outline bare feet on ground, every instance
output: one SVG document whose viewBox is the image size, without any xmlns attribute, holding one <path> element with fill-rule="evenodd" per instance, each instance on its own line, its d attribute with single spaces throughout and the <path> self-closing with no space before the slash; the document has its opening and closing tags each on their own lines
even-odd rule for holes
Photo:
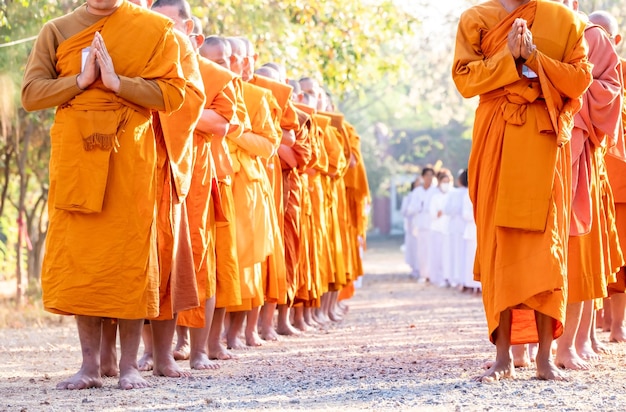
<svg viewBox="0 0 626 412">
<path fill-rule="evenodd" d="M 209 359 L 214 360 L 226 360 L 237 359 L 237 356 L 228 351 L 225 347 L 220 344 L 218 348 L 209 348 Z"/>
<path fill-rule="evenodd" d="M 599 341 L 597 340 L 592 340 L 591 345 L 594 352 L 599 355 L 608 355 L 612 353 L 611 349 L 610 349 L 605 345 Z"/>
<path fill-rule="evenodd" d="M 484 383 L 489 383 L 496 382 L 502 379 L 515 377 L 514 365 L 512 359 L 510 359 L 500 362 L 496 361 L 484 374 L 474 379 L 477 381 Z"/>
<path fill-rule="evenodd" d="M 626 331 L 622 326 L 621 328 L 613 330 L 610 331 L 609 339 L 610 341 L 615 343 L 626 342 Z"/>
<path fill-rule="evenodd" d="M 235 337 L 237 338 L 229 339 L 227 341 L 227 347 L 228 349 L 239 350 L 243 350 L 248 349 L 247 347 L 239 337 Z"/>
<path fill-rule="evenodd" d="M 590 367 L 589 363 L 579 357 L 575 350 L 572 348 L 565 349 L 557 350 L 555 358 L 555 365 L 561 368 L 572 370 L 588 370 Z"/>
<path fill-rule="evenodd" d="M 173 354 L 174 359 L 178 361 L 183 360 L 188 360 L 190 355 L 190 349 L 189 344 L 186 342 L 180 345 L 177 344 L 176 348 L 174 349 Z"/>
<path fill-rule="evenodd" d="M 261 328 L 260 331 L 260 338 L 266 341 L 277 341 L 278 339 L 278 335 L 276 331 L 275 331 L 273 327 L 269 327 L 271 328 Z"/>
<path fill-rule="evenodd" d="M 154 365 L 152 353 L 144 353 L 144 355 L 139 359 L 138 363 L 138 367 L 140 371 L 149 371 L 153 370 Z"/>
<path fill-rule="evenodd" d="M 176 378 L 190 377 L 191 373 L 188 371 L 184 371 L 175 361 L 173 357 L 171 357 L 161 362 L 155 362 L 153 372 L 154 376 L 163 376 L 167 377 Z"/>
<path fill-rule="evenodd" d="M 220 365 L 213 361 L 211 361 L 207 355 L 203 353 L 199 353 L 190 357 L 190 365 L 191 369 L 200 370 L 212 370 L 219 369 Z"/>
<path fill-rule="evenodd" d="M 542 380 L 568 381 L 567 374 L 559 370 L 555 364 L 550 360 L 546 362 L 537 362 L 537 371 L 536 375 L 537 379 Z"/>
<path fill-rule="evenodd" d="M 302 332 L 309 332 L 313 330 L 314 330 L 314 328 L 308 325 L 304 319 L 305 318 L 301 318 L 294 321 L 294 325 L 293 326 L 298 330 Z"/>
<path fill-rule="evenodd" d="M 591 360 L 597 360 L 601 359 L 601 357 L 593 348 L 590 341 L 586 341 L 584 345 L 580 346 L 577 345 L 577 346 L 576 350 L 581 359 L 588 361 Z"/>
<path fill-rule="evenodd" d="M 102 387 L 103 383 L 99 371 L 88 371 L 87 368 L 81 368 L 77 373 L 68 379 L 57 384 L 56 387 L 57 389 L 66 390 L 75 390 L 93 388 L 97 388 Z"/>
<path fill-rule="evenodd" d="M 276 330 L 279 335 L 286 336 L 295 336 L 300 335 L 300 332 L 293 327 L 289 322 L 286 323 L 277 325 L 277 330 Z"/>
<path fill-rule="evenodd" d="M 120 389 L 128 390 L 133 389 L 140 389 L 149 387 L 150 385 L 141 375 L 138 369 L 134 367 L 125 370 L 121 370 L 120 373 L 119 385 Z"/>
<path fill-rule="evenodd" d="M 257 332 L 253 332 L 251 333 L 246 333 L 246 345 L 250 347 L 257 347 L 262 346 L 262 341 L 258 333 Z"/>
<path fill-rule="evenodd" d="M 109 355 L 108 356 L 103 353 L 101 355 L 100 375 L 104 377 L 114 377 L 118 376 L 119 372 L 117 361 L 115 354 Z"/>
</svg>

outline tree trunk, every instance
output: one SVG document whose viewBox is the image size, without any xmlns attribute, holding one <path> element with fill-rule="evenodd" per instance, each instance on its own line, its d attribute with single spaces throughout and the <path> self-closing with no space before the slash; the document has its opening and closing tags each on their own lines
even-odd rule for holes
<svg viewBox="0 0 626 412">
<path fill-rule="evenodd" d="M 26 163 L 30 139 L 30 127 L 24 135 L 22 142 L 22 146 L 18 152 L 18 165 L 19 187 L 19 200 L 17 205 L 18 213 L 18 223 L 19 227 L 16 245 L 16 280 L 17 284 L 16 297 L 16 306 L 21 306 L 25 288 L 23 283 L 22 254 L 22 245 L 25 239 L 23 235 L 27 233 L 25 217 L 25 201 L 27 188 Z"/>
</svg>

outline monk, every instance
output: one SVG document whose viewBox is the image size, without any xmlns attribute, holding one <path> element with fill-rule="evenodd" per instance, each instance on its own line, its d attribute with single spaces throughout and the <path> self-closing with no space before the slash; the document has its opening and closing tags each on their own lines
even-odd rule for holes
<svg viewBox="0 0 626 412">
<path fill-rule="evenodd" d="M 232 188 L 234 175 L 233 162 L 229 153 L 229 148 L 224 138 L 217 142 L 215 133 L 211 149 L 216 167 L 216 171 L 225 221 L 217 224 L 215 233 L 216 239 L 216 274 L 217 278 L 216 305 L 208 341 L 209 359 L 229 360 L 236 357 L 228 351 L 221 341 L 222 332 L 224 325 L 226 310 L 227 306 L 238 306 L 242 304 L 240 271 L 237 256 L 236 230 L 234 201 Z M 249 131 L 251 126 L 241 93 L 241 79 L 235 76 L 230 70 L 230 44 L 224 39 L 217 36 L 209 36 L 209 40 L 199 41 L 201 54 L 210 58 L 200 57 L 201 67 L 210 68 L 202 62 L 212 62 L 226 70 L 213 73 L 214 77 L 222 79 L 226 73 L 231 78 L 231 82 L 223 90 L 225 95 L 231 95 L 236 104 L 236 121 L 233 119 L 226 135 L 228 140 L 235 141 L 241 136 L 244 131 Z M 201 27 L 198 22 L 194 31 L 201 33 Z"/>
<path fill-rule="evenodd" d="M 185 80 L 179 69 L 179 51 L 171 22 L 122 0 L 88 1 L 65 16 L 46 22 L 39 35 L 25 69 L 22 96 L 23 107 L 30 111 L 58 106 L 51 132 L 52 153 L 50 162 L 49 229 L 42 272 L 43 307 L 54 313 L 76 316 L 83 360 L 80 372 L 56 386 L 61 389 L 83 389 L 102 386 L 100 366 L 100 347 L 103 319 L 118 319 L 121 332 L 120 389 L 144 388 L 149 385 L 140 375 L 137 364 L 137 353 L 144 319 L 158 316 L 158 275 L 155 224 L 156 195 L 153 181 L 157 158 L 150 110 L 172 113 L 183 104 Z M 128 185 L 129 173 L 133 175 L 134 185 Z"/>
<path fill-rule="evenodd" d="M 278 109 L 271 109 L 267 99 L 272 95 L 245 82 L 241 84 L 244 103 L 250 119 L 251 129 L 245 130 L 237 141 L 227 140 L 235 171 L 233 187 L 235 205 L 237 236 L 237 252 L 240 270 L 242 305 L 228 306 L 227 311 L 230 315 L 230 322 L 227 334 L 227 347 L 234 349 L 242 349 L 248 346 L 257 346 L 261 344 L 257 331 L 255 315 L 258 319 L 258 309 L 263 303 L 264 295 L 261 265 L 273 251 L 275 238 L 271 229 L 275 224 L 275 212 L 270 201 L 269 182 L 261 160 L 272 156 L 277 146 L 277 134 L 271 114 Z M 231 60 L 231 71 L 240 76 L 242 72 L 241 59 Z M 240 341 L 239 336 L 249 311 L 252 317 L 248 319 L 245 331 L 246 343 Z"/>
<path fill-rule="evenodd" d="M 626 171 L 626 165 L 621 158 L 620 150 L 609 149 L 606 159 L 606 163 L 610 184 L 613 191 L 615 206 L 615 214 L 616 226 L 622 251 L 626 250 L 626 187 L 623 176 Z M 609 341 L 614 342 L 626 342 L 626 331 L 624 323 L 624 317 L 626 309 L 626 270 L 623 266 L 618 273 L 616 282 L 608 284 L 609 300 L 607 308 L 605 305 L 605 314 L 609 308 L 611 317 L 605 315 L 605 328 L 610 331 Z M 615 47 L 620 44 L 622 39 L 617 21 L 612 15 L 604 11 L 597 11 L 589 14 L 589 22 L 603 28 Z M 626 85 L 626 60 L 620 57 L 620 65 L 622 77 L 622 91 Z M 626 129 L 626 106 L 623 98 L 621 119 L 622 137 Z"/>
<path fill-rule="evenodd" d="M 616 244 L 616 240 L 610 240 L 605 237 L 615 233 L 615 226 L 603 227 L 607 223 L 613 223 L 613 218 L 607 215 L 613 211 L 603 208 L 603 191 L 612 198 L 611 186 L 603 185 L 602 172 L 605 168 L 604 155 L 608 146 L 614 146 L 621 131 L 621 107 L 622 99 L 621 76 L 619 69 L 619 59 L 606 33 L 601 27 L 588 24 L 583 34 L 589 47 L 588 59 L 593 65 L 593 82 L 584 95 L 582 109 L 576 114 L 571 143 L 572 153 L 572 171 L 573 201 L 568 256 L 568 302 L 563 336 L 557 342 L 556 365 L 568 369 L 589 369 L 589 364 L 584 360 L 598 357 L 591 346 L 590 335 L 596 330 L 591 326 L 594 315 L 594 300 L 607 297 L 607 279 L 616 272 L 623 263 L 621 252 L 611 253 L 611 243 Z M 618 262 L 606 260 L 616 254 Z M 577 12 L 577 2 L 573 2 L 572 9 Z"/>
<path fill-rule="evenodd" d="M 452 75 L 458 89 L 465 98 L 480 96 L 474 127 L 472 148 L 469 161 L 469 187 L 477 228 L 476 279 L 481 281 L 490 340 L 496 345 L 496 361 L 478 380 L 488 382 L 515 375 L 510 345 L 538 342 L 537 378 L 547 380 L 562 380 L 564 376 L 551 360 L 551 343 L 563 333 L 567 290 L 567 266 L 566 261 L 570 208 L 571 173 L 570 140 L 574 114 L 581 108 L 582 95 L 591 82 L 591 67 L 587 61 L 583 21 L 561 5 L 553 2 L 517 0 L 490 0 L 467 9 L 461 16 L 457 34 Z"/>
<path fill-rule="evenodd" d="M 194 346 L 200 354 L 204 368 L 214 368 L 218 365 L 208 359 L 229 359 L 229 356 L 221 351 L 221 345 L 216 354 L 209 342 L 212 331 L 219 336 L 223 325 L 226 306 L 241 304 L 239 270 L 236 251 L 234 202 L 231 188 L 233 171 L 232 163 L 225 140 L 227 135 L 234 140 L 238 139 L 247 123 L 247 119 L 238 117 L 238 96 L 235 84 L 237 79 L 231 72 L 198 55 L 201 72 L 208 100 L 212 99 L 207 105 L 196 130 L 197 134 L 210 144 L 210 155 L 215 168 L 215 175 L 211 187 L 217 190 L 218 196 L 214 196 L 211 202 L 215 223 L 212 233 L 214 252 L 215 291 L 211 302 L 207 301 L 207 308 L 212 305 L 217 309 L 205 310 L 205 323 L 197 340 L 198 344 L 194 345 L 194 337 L 192 328 L 191 360 L 194 360 Z M 188 318 L 183 314 L 184 323 L 193 326 L 200 323 L 194 320 L 203 313 L 197 313 Z M 198 21 L 193 30 L 197 36 L 201 36 L 202 31 Z M 199 38 L 198 45 L 202 44 Z M 216 322 L 215 328 L 212 321 Z"/>
</svg>

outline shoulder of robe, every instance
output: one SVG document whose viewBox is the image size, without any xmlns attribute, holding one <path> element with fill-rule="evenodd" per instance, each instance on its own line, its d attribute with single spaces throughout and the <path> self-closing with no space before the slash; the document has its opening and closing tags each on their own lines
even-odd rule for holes
<svg viewBox="0 0 626 412">
<path fill-rule="evenodd" d="M 246 104 L 247 107 L 249 103 L 259 104 L 265 97 L 267 92 L 264 88 L 255 85 L 248 82 L 242 82 L 243 89 L 243 93 Z"/>
<path fill-rule="evenodd" d="M 172 21 L 167 17 L 148 9 L 136 5 L 128 1 L 124 1 L 116 12 L 122 14 L 128 22 L 128 25 L 138 29 L 146 38 L 150 38 L 155 35 L 160 34 L 165 30 L 173 27 Z"/>
<path fill-rule="evenodd" d="M 250 81 L 250 83 L 254 84 L 263 88 L 270 90 L 278 102 L 279 106 L 282 108 L 286 107 L 291 97 L 292 91 L 293 90 L 291 86 L 271 79 L 260 76 L 254 75 Z"/>
<path fill-rule="evenodd" d="M 331 125 L 337 129 L 341 131 L 344 125 L 344 115 L 340 113 L 334 112 L 318 112 L 321 114 L 330 118 L 331 120 Z"/>
<path fill-rule="evenodd" d="M 227 84 L 232 81 L 237 77 L 234 73 L 199 55 L 198 56 L 198 61 L 201 73 L 204 81 L 209 83 L 212 87 L 214 83 L 218 84 L 223 88 Z"/>
<path fill-rule="evenodd" d="M 542 1 L 537 1 L 537 13 L 548 14 L 551 16 L 551 20 L 555 19 L 554 21 L 559 23 L 558 28 L 563 27 L 564 28 L 569 26 L 575 33 L 582 34 L 587 25 L 587 19 L 585 15 L 580 13 L 573 13 L 567 6 L 555 1 L 544 0 Z"/>
<path fill-rule="evenodd" d="M 303 127 L 310 123 L 311 119 L 311 115 L 304 111 L 294 105 L 295 110 L 298 117 L 298 120 L 301 127 Z"/>
<path fill-rule="evenodd" d="M 294 103 L 294 107 L 312 116 L 317 113 L 317 110 L 316 109 L 309 106 L 305 105 L 301 103 Z"/>
<path fill-rule="evenodd" d="M 327 116 L 320 113 L 318 113 L 313 116 L 317 123 L 319 127 L 323 130 L 325 130 L 331 123 L 331 118 Z"/>
</svg>

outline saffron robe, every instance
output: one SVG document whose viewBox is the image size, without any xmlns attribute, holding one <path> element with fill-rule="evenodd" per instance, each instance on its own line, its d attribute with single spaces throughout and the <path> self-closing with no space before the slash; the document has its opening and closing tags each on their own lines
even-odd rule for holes
<svg viewBox="0 0 626 412">
<path fill-rule="evenodd" d="M 155 215 L 156 200 L 155 183 L 156 151 L 150 109 L 170 113 L 178 109 L 183 101 L 185 81 L 178 63 L 179 50 L 169 20 L 145 11 L 125 1 L 113 14 L 103 17 L 89 14 L 84 4 L 69 14 L 46 23 L 40 32 L 26 66 L 22 91 L 22 103 L 28 111 L 58 106 L 51 132 L 50 184 L 48 209 L 49 229 L 42 271 L 44 309 L 54 313 L 127 319 L 154 317 L 158 314 L 158 268 L 156 248 Z M 121 81 L 117 95 L 106 88 L 98 79 L 83 92 L 76 86 L 76 78 L 81 70 L 81 51 L 91 44 L 96 31 L 101 32 Z M 73 186 L 73 198 L 59 198 L 59 188 Z M 93 139 L 97 136 L 111 136 L 106 139 Z M 143 47 L 136 48 L 137 40 Z"/>
<path fill-rule="evenodd" d="M 554 318 L 553 334 L 556 339 L 562 333 L 567 296 L 567 246 L 569 226 L 571 187 L 571 157 L 569 144 L 574 114 L 581 108 L 581 96 L 591 82 L 591 69 L 586 57 L 586 48 L 583 35 L 585 26 L 579 17 L 559 4 L 549 1 L 532 1 L 508 13 L 497 0 L 491 0 L 469 8 L 463 13 L 458 26 L 452 75 L 458 89 L 465 98 L 480 95 L 473 132 L 473 141 L 469 162 L 469 192 L 472 200 L 477 228 L 477 250 L 474 269 L 476 280 L 481 280 L 490 340 L 499 324 L 501 311 L 512 309 L 511 344 L 518 344 L 538 341 L 534 310 Z M 507 48 L 507 36 L 516 17 L 527 21 L 537 48 L 524 63 L 538 76 L 534 80 L 521 75 L 521 69 Z"/>
</svg>

